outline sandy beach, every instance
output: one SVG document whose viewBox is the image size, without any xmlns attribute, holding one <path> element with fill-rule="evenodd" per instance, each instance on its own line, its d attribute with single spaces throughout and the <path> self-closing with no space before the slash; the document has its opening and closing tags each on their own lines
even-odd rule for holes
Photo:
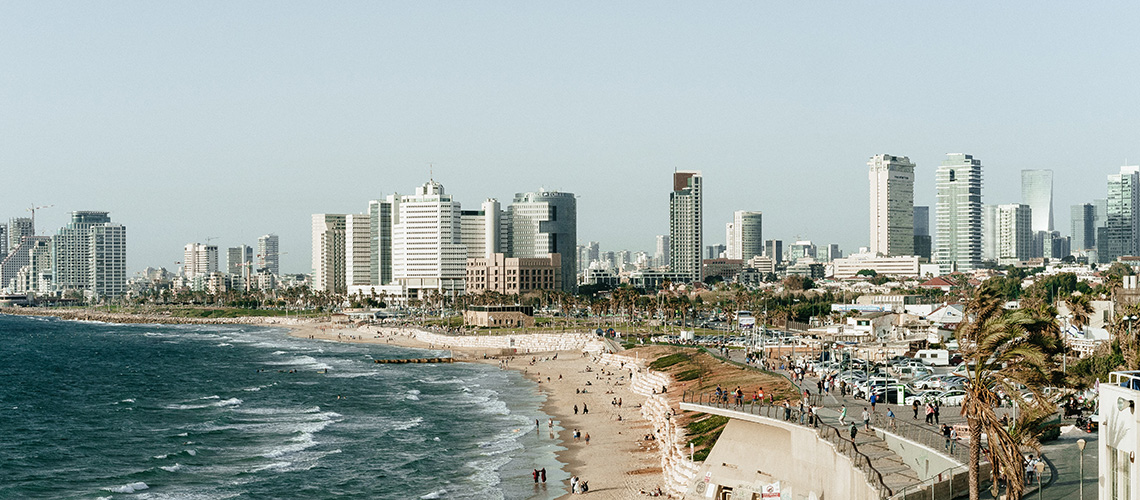
<svg viewBox="0 0 1140 500">
<path fill-rule="evenodd" d="M 558 453 L 559 461 L 566 463 L 566 472 L 588 482 L 590 498 L 613 499 L 636 498 L 663 485 L 657 441 L 644 439 L 654 431 L 639 413 L 645 398 L 630 391 L 629 371 L 594 364 L 591 357 L 578 352 L 551 352 L 500 356 L 496 353 L 453 348 L 455 359 L 499 365 L 503 361 L 507 369 L 517 370 L 536 383 L 546 398 L 542 411 L 553 417 L 557 436 L 566 448 Z M 440 349 L 450 347 L 425 344 L 407 335 L 374 333 L 327 324 L 308 323 L 289 326 L 291 336 L 336 341 L 396 345 L 407 347 Z M 540 427 L 548 428 L 549 422 L 540 422 Z M 575 429 L 580 433 L 579 439 L 574 438 Z M 621 399 L 619 408 L 613 401 Z"/>
</svg>

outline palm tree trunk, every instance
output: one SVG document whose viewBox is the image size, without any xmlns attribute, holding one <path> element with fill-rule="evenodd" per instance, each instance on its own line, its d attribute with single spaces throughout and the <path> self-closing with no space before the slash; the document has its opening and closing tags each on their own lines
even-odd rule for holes
<svg viewBox="0 0 1140 500">
<path fill-rule="evenodd" d="M 968 419 L 970 441 L 969 458 L 969 490 L 970 500 L 978 500 L 980 495 L 980 484 L 981 484 L 979 467 L 981 455 L 981 437 L 982 433 L 980 423 L 975 419 Z"/>
</svg>

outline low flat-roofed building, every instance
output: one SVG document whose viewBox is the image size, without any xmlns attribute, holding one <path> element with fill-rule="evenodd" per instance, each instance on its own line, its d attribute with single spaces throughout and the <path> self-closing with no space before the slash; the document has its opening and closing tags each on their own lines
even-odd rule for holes
<svg viewBox="0 0 1140 500">
<path fill-rule="evenodd" d="M 513 305 L 509 306 L 472 306 L 464 311 L 464 325 L 489 328 L 498 327 L 533 327 L 535 323 L 533 312 L 533 307 L 529 306 Z"/>
<path fill-rule="evenodd" d="M 556 253 L 546 257 L 521 258 L 509 257 L 502 253 L 494 253 L 488 258 L 479 257 L 467 259 L 466 276 L 466 293 L 480 293 L 486 291 L 492 291 L 508 295 L 540 290 L 560 290 L 562 285 L 561 274 L 561 255 Z"/>
<path fill-rule="evenodd" d="M 893 256 L 889 257 L 871 256 L 864 254 L 855 254 L 849 257 L 832 260 L 835 279 L 853 278 L 862 270 L 871 270 L 879 275 L 896 276 L 920 276 L 920 256 Z"/>
<path fill-rule="evenodd" d="M 725 281 L 730 281 L 744 269 L 744 261 L 739 259 L 725 259 L 719 258 L 717 259 L 707 259 L 703 261 L 703 276 L 721 276 Z"/>
</svg>

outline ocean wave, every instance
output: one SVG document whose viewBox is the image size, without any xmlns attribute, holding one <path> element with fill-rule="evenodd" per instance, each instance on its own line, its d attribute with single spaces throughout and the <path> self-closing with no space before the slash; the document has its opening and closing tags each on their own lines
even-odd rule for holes
<svg viewBox="0 0 1140 500">
<path fill-rule="evenodd" d="M 104 490 L 116 493 L 132 493 L 143 490 L 149 489 L 149 486 L 143 482 L 134 482 L 120 486 L 103 488 Z"/>
<path fill-rule="evenodd" d="M 242 404 L 243 400 L 236 398 L 231 398 L 226 400 L 216 401 L 212 403 L 198 404 L 174 404 L 165 406 L 166 409 L 179 410 L 201 409 L 205 408 L 216 407 L 237 406 Z M 200 398 L 203 399 L 210 399 L 208 398 Z"/>
<path fill-rule="evenodd" d="M 232 344 L 223 342 L 216 345 L 219 347 L 229 346 L 231 347 L 234 345 Z"/>
<path fill-rule="evenodd" d="M 314 437 L 314 434 L 310 432 L 304 432 L 299 436 L 289 440 L 292 444 L 275 447 L 262 455 L 264 458 L 279 458 L 286 455 L 302 451 L 318 444 Z"/>
<path fill-rule="evenodd" d="M 348 378 L 371 377 L 375 377 L 380 375 L 380 372 L 337 372 L 335 371 L 328 376 L 331 378 Z"/>
<path fill-rule="evenodd" d="M 406 400 L 418 401 L 420 399 L 417 395 L 411 394 L 407 394 L 405 397 Z"/>
<path fill-rule="evenodd" d="M 422 500 L 431 500 L 443 498 L 447 494 L 447 490 L 441 489 L 431 493 L 429 493 L 419 497 Z"/>
<path fill-rule="evenodd" d="M 285 414 L 289 415 L 300 414 L 310 414 L 320 412 L 321 408 L 318 406 L 311 406 L 313 407 L 301 408 L 284 407 L 280 408 L 247 408 L 236 410 L 236 413 L 258 415 L 276 415 Z"/>
<path fill-rule="evenodd" d="M 274 366 L 298 366 L 309 367 L 318 370 L 326 370 L 332 367 L 331 366 L 308 355 L 303 355 L 301 356 L 296 356 L 287 360 L 281 361 L 276 361 L 264 362 L 263 364 Z"/>
<path fill-rule="evenodd" d="M 174 465 L 170 466 L 163 466 L 159 467 L 159 468 L 168 472 L 175 472 L 183 468 L 183 466 L 179 463 L 175 463 Z"/>
<path fill-rule="evenodd" d="M 265 385 L 246 388 L 242 389 L 245 391 L 250 392 L 256 392 L 261 390 L 262 389 L 272 387 L 277 385 L 277 381 L 273 383 Z"/>
</svg>

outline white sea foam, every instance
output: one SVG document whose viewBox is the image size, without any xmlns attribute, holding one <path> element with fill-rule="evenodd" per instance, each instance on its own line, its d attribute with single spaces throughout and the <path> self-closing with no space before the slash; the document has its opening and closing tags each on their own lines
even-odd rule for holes
<svg viewBox="0 0 1140 500">
<path fill-rule="evenodd" d="M 216 401 L 211 403 L 197 404 L 184 404 L 168 405 L 164 407 L 167 409 L 179 410 L 200 409 L 214 407 L 218 407 L 237 406 L 242 404 L 243 400 L 236 398 L 225 399 L 227 400 Z M 217 398 L 217 396 L 212 397 L 202 398 L 200 399 L 208 399 Z"/>
<path fill-rule="evenodd" d="M 224 343 L 220 343 L 216 345 L 219 347 L 230 346 L 232 346 L 232 344 L 222 342 Z"/>
<path fill-rule="evenodd" d="M 152 457 L 155 459 L 165 459 L 169 457 L 169 454 L 162 454 L 164 455 L 158 455 Z"/>
<path fill-rule="evenodd" d="M 145 490 L 150 487 L 144 482 L 134 482 L 122 486 L 103 488 L 104 490 L 116 493 L 133 493 L 137 491 Z"/>
<path fill-rule="evenodd" d="M 213 399 L 220 399 L 220 396 L 216 395 L 212 395 L 210 396 L 206 396 L 198 398 L 201 399 L 206 400 Z"/>
<path fill-rule="evenodd" d="M 447 494 L 447 490 L 443 489 L 418 497 L 423 500 L 430 500 L 443 498 Z"/>
<path fill-rule="evenodd" d="M 274 462 L 272 463 L 256 467 L 250 470 L 249 472 L 254 473 L 272 469 L 285 469 L 289 467 L 293 463 L 289 462 Z"/>
<path fill-rule="evenodd" d="M 420 398 L 417 396 L 413 394 L 409 394 L 405 396 L 405 399 L 409 400 L 418 401 Z"/>
<path fill-rule="evenodd" d="M 190 449 L 188 449 L 184 452 L 191 456 L 196 456 L 196 450 Z"/>
<path fill-rule="evenodd" d="M 318 370 L 326 370 L 332 367 L 331 366 L 308 355 L 302 355 L 293 357 L 286 360 L 266 362 L 264 364 L 275 366 L 296 366 L 312 368 Z"/>
<path fill-rule="evenodd" d="M 174 465 L 170 466 L 161 466 L 160 469 L 170 472 L 175 472 L 183 468 L 183 466 L 179 463 L 175 463 Z"/>
<path fill-rule="evenodd" d="M 414 389 L 407 391 L 407 394 L 417 395 L 421 394 L 421 391 Z"/>
<path fill-rule="evenodd" d="M 380 375 L 380 372 L 337 372 L 335 371 L 328 376 L 331 378 L 348 378 L 371 377 L 376 377 Z"/>
</svg>

